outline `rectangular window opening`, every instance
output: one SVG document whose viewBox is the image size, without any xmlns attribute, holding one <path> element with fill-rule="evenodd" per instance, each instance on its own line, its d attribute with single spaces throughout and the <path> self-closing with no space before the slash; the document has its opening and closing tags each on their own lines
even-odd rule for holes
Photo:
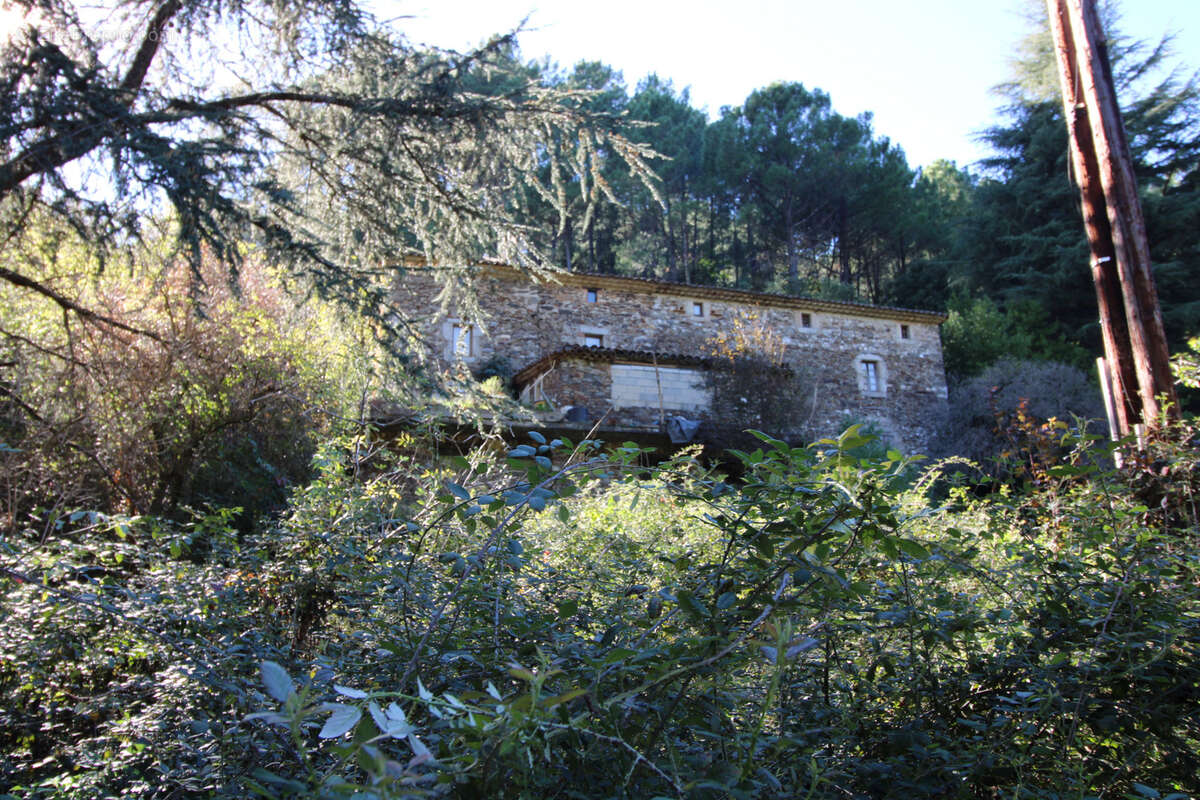
<svg viewBox="0 0 1200 800">
<path fill-rule="evenodd" d="M 908 325 L 902 324 L 900 327 L 900 338 L 906 340 L 910 338 L 910 329 Z"/>
<path fill-rule="evenodd" d="M 471 356 L 473 348 L 473 326 L 456 323 L 452 327 L 452 351 L 455 356 L 465 358 Z"/>
<path fill-rule="evenodd" d="M 704 317 L 704 306 L 702 302 L 693 302 L 691 314 L 697 317 Z"/>
<path fill-rule="evenodd" d="M 812 315 L 804 311 L 801 315 L 801 327 L 806 328 L 812 328 Z"/>
<path fill-rule="evenodd" d="M 598 289 L 592 288 L 586 289 L 586 302 L 594 304 L 598 302 Z"/>
<path fill-rule="evenodd" d="M 584 347 L 604 347 L 603 335 L 599 334 L 585 334 L 583 338 Z"/>
<path fill-rule="evenodd" d="M 878 363 L 875 361 L 862 361 L 861 366 L 863 377 L 863 386 L 865 391 L 874 393 L 879 391 L 879 380 Z"/>
</svg>

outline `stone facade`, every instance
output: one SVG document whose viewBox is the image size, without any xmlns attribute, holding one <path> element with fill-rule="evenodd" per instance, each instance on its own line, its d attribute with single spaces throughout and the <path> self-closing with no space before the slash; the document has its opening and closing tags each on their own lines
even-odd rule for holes
<svg viewBox="0 0 1200 800">
<path fill-rule="evenodd" d="M 943 314 L 689 285 L 644 279 L 586 274 L 559 274 L 541 281 L 504 266 L 481 267 L 477 302 L 484 318 L 475 324 L 454 312 L 438 312 L 440 286 L 432 269 L 408 268 L 398 282 L 396 300 L 419 321 L 429 352 L 445 361 L 459 360 L 475 370 L 501 357 L 509 364 L 526 401 L 544 400 L 549 407 L 575 406 L 585 408 L 591 421 L 602 419 L 602 429 L 657 429 L 666 415 L 704 417 L 706 401 L 705 371 L 711 367 L 712 340 L 740 315 L 753 314 L 781 340 L 786 360 L 812 389 L 807 432 L 831 436 L 851 421 L 873 421 L 896 445 L 918 451 L 927 444 L 938 417 L 945 411 L 947 393 L 939 329 Z"/>
</svg>

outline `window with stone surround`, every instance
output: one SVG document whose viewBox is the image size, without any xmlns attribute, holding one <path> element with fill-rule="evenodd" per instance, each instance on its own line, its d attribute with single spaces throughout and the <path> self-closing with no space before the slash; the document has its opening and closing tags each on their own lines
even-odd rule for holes
<svg viewBox="0 0 1200 800">
<path fill-rule="evenodd" d="M 691 306 L 691 315 L 695 317 L 701 317 L 705 316 L 705 312 L 704 303 L 700 301 L 692 301 Z"/>
<path fill-rule="evenodd" d="M 874 361 L 865 360 L 861 362 L 861 366 L 863 373 L 863 382 L 865 391 L 871 393 L 879 391 L 878 368 L 878 363 Z"/>
<path fill-rule="evenodd" d="M 861 394 L 867 397 L 885 397 L 887 390 L 887 374 L 886 365 L 882 358 L 874 354 L 861 354 L 855 360 L 855 368 L 858 386 Z"/>
<path fill-rule="evenodd" d="M 587 325 L 581 325 L 578 329 L 577 337 L 575 340 L 576 344 L 585 347 L 613 347 L 613 336 L 611 336 L 609 328 L 603 326 Z"/>
<path fill-rule="evenodd" d="M 586 291 L 586 302 L 593 304 L 598 302 L 598 289 L 594 288 L 588 288 Z"/>
<path fill-rule="evenodd" d="M 800 328 L 811 329 L 813 326 L 813 321 L 812 314 L 808 312 L 801 312 L 799 316 L 800 318 Z"/>
<path fill-rule="evenodd" d="M 476 360 L 480 355 L 482 343 L 479 332 L 471 323 L 461 319 L 452 317 L 440 319 L 439 327 L 441 342 L 441 355 L 444 360 L 449 362 L 458 361 L 471 362 Z"/>
<path fill-rule="evenodd" d="M 902 340 L 906 340 L 910 339 L 910 329 L 909 325 L 905 324 L 900 324 L 900 337 Z"/>
<path fill-rule="evenodd" d="M 453 323 L 451 327 L 451 352 L 457 358 L 468 359 L 474 355 L 474 333 L 473 326 L 463 323 Z"/>
</svg>

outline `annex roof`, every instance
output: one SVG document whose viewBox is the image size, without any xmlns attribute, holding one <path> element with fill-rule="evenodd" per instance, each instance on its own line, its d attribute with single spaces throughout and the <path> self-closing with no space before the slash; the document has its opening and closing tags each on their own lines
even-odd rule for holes
<svg viewBox="0 0 1200 800">
<path fill-rule="evenodd" d="M 572 345 L 560 349 L 544 356 L 522 368 L 513 377 L 513 382 L 519 389 L 563 360 L 580 360 L 611 363 L 620 362 L 650 364 L 666 367 L 695 366 L 708 366 L 711 359 L 701 356 L 593 346 Z"/>
</svg>

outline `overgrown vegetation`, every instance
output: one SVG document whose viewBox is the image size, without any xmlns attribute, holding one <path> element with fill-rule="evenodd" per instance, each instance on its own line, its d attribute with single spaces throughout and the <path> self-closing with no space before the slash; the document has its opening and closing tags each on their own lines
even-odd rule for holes
<svg viewBox="0 0 1200 800">
<path fill-rule="evenodd" d="M 848 452 L 866 443 L 854 432 L 803 449 L 760 435 L 760 449 L 740 453 L 746 478 L 734 485 L 705 470 L 685 451 L 647 476 L 630 446 L 602 455 L 589 443 L 531 441 L 498 458 L 481 452 L 428 470 L 351 439 L 320 449 L 315 479 L 294 494 L 286 513 L 259 534 L 238 537 L 221 514 L 174 524 L 161 519 L 63 515 L 49 538 L 30 528 L 6 539 L 4 618 L 4 786 L 16 797 L 170 796 L 195 792 L 280 796 L 641 797 L 1187 796 L 1196 790 L 1200 637 L 1193 430 L 1173 431 L 1125 474 L 1102 470 L 1095 443 L 1052 431 L 1065 457 L 1030 475 L 1024 487 L 978 500 L 958 489 L 940 506 L 929 501 L 941 464 L 905 490 L 905 460 L 861 460 Z M 204 551 L 170 543 L 205 539 Z"/>
<path fill-rule="evenodd" d="M 76 297 L 104 314 L 106 322 L 70 318 L 52 299 L 8 285 L 0 286 L 0 359 L 8 365 L 0 389 L 0 437 L 8 447 L 2 455 L 5 525 L 11 534 L 29 516 L 55 518 L 67 508 L 174 517 L 185 507 L 242 508 L 252 518 L 283 505 L 293 484 L 306 480 L 315 445 L 333 429 L 332 416 L 349 409 L 367 388 L 364 366 L 373 350 L 369 330 L 353 326 L 320 303 L 298 308 L 275 272 L 258 263 L 249 264 L 234 287 L 214 259 L 204 258 L 194 271 L 179 264 L 165 271 L 125 262 L 97 275 L 94 253 L 71 234 L 46 231 L 39 250 L 20 254 L 9 263 L 36 279 L 48 274 L 77 284 Z"/>
<path fill-rule="evenodd" d="M 711 398 L 702 434 L 706 441 L 717 447 L 753 447 L 756 442 L 746 431 L 759 430 L 781 437 L 804 441 L 812 438 L 812 422 L 819 379 L 815 369 L 805 370 L 788 361 L 787 348 L 781 336 L 761 313 L 743 312 L 736 315 L 704 345 L 709 362 L 705 375 L 707 389 Z"/>
<path fill-rule="evenodd" d="M 1030 420 L 1037 424 L 1052 420 L 1076 427 L 1090 425 L 1096 434 L 1104 428 L 1105 413 L 1099 392 L 1086 373 L 1068 364 L 1001 358 L 974 377 L 951 384 L 948 413 L 942 423 L 935 449 L 939 455 L 965 457 L 982 465 L 993 474 L 1002 474 L 1012 461 L 1003 455 L 1013 453 L 1013 424 L 1018 418 Z"/>
</svg>

